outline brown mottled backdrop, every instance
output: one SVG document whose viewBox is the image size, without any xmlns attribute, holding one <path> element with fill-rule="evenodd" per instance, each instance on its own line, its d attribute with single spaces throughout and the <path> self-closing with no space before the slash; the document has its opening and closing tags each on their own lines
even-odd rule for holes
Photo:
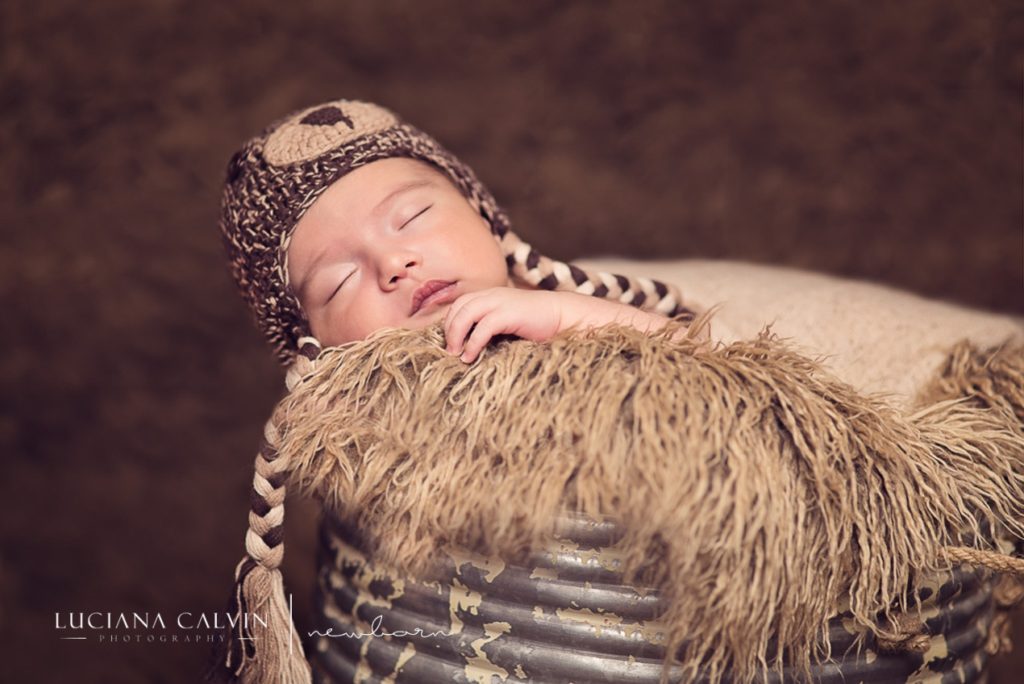
<svg viewBox="0 0 1024 684">
<path fill-rule="evenodd" d="M 221 170 L 238 142 L 292 108 L 338 97 L 369 99 L 390 107 L 434 135 L 473 166 L 508 209 L 520 233 L 558 258 L 614 253 L 640 257 L 721 257 L 796 266 L 867 278 L 980 307 L 1022 314 L 1022 108 L 1024 104 L 1024 12 L 1012 2 L 739 2 L 503 3 L 266 1 L 262 2 L 7 0 L 0 5 L 0 217 L 4 231 L 0 262 L 5 347 L 0 362 L 4 403 L 0 441 L 5 460 L 0 605 L 5 682 L 196 682 L 207 646 L 57 640 L 56 611 L 179 613 L 222 610 L 243 542 L 252 461 L 260 427 L 280 390 L 281 377 L 228 280 L 215 227 Z M 311 578 L 310 508 L 290 507 L 287 576 L 302 626 Z M 1020 653 L 997 666 L 997 683 L 1020 682 Z"/>
</svg>

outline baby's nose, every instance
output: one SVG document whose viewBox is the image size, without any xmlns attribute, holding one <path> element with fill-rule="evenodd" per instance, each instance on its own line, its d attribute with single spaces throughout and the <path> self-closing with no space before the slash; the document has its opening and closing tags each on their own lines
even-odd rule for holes
<svg viewBox="0 0 1024 684">
<path fill-rule="evenodd" d="M 381 272 L 382 286 L 393 286 L 402 278 L 408 277 L 409 270 L 417 264 L 417 260 L 413 257 L 409 255 L 392 255 L 382 266 Z"/>
</svg>

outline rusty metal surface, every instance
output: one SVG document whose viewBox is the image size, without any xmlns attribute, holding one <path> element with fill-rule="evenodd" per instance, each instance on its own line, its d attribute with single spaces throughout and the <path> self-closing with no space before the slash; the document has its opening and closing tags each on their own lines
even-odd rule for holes
<svg viewBox="0 0 1024 684">
<path fill-rule="evenodd" d="M 566 517 L 550 547 L 535 554 L 526 566 L 508 565 L 498 558 L 451 552 L 441 581 L 427 582 L 396 576 L 370 562 L 355 540 L 358 536 L 329 514 L 325 516 L 320 535 L 316 638 L 309 653 L 318 682 L 419 682 L 658 683 L 665 649 L 657 594 L 621 584 L 613 524 Z M 989 628 L 995 615 L 990 575 L 961 566 L 950 575 L 925 579 L 915 590 L 929 642 L 925 653 L 883 653 L 871 635 L 864 635 L 859 653 L 854 643 L 862 631 L 847 614 L 839 613 L 829 627 L 833 661 L 813 666 L 814 681 L 826 683 L 982 682 L 988 662 Z M 795 681 L 788 669 L 782 679 L 772 675 L 768 682 Z"/>
</svg>

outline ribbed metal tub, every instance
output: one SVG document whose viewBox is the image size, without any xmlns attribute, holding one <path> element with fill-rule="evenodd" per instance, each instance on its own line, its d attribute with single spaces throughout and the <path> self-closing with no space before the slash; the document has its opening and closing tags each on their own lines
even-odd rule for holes
<svg viewBox="0 0 1024 684">
<path fill-rule="evenodd" d="M 551 548 L 535 555 L 528 567 L 510 566 L 497 559 L 468 555 L 454 557 L 443 582 L 428 583 L 393 576 L 368 562 L 351 531 L 331 515 L 325 514 L 320 533 L 316 636 L 308 650 L 316 682 L 422 683 L 463 682 L 609 683 L 654 684 L 659 681 L 664 650 L 658 621 L 660 597 L 622 584 L 612 544 L 617 537 L 614 523 L 564 516 Z M 916 590 L 925 621 L 928 649 L 924 652 L 882 653 L 869 635 L 860 653 L 846 652 L 856 639 L 850 621 L 839 615 L 831 621 L 830 636 L 834 661 L 814 666 L 814 681 L 829 683 L 982 682 L 989 657 L 986 648 L 994 611 L 991 580 L 986 572 L 960 567 L 950 575 L 922 583 Z M 797 681 L 788 671 L 783 681 Z"/>
</svg>

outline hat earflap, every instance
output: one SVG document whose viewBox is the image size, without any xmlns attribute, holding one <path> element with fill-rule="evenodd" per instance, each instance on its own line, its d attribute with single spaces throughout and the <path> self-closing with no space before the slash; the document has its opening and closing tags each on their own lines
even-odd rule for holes
<svg viewBox="0 0 1024 684">
<path fill-rule="evenodd" d="M 311 684 L 311 670 L 295 628 L 290 605 L 285 595 L 281 567 L 284 553 L 283 536 L 285 485 L 291 463 L 279 453 L 281 434 L 272 415 L 264 427 L 264 438 L 256 458 L 248 528 L 245 540 L 246 554 L 236 568 L 234 589 L 229 609 L 230 634 L 207 678 L 213 681 L 243 682 L 247 684 Z M 321 345 L 315 338 L 305 337 L 298 341 L 299 351 L 286 376 L 286 387 L 290 392 L 311 369 L 312 360 L 320 353 Z"/>
</svg>

